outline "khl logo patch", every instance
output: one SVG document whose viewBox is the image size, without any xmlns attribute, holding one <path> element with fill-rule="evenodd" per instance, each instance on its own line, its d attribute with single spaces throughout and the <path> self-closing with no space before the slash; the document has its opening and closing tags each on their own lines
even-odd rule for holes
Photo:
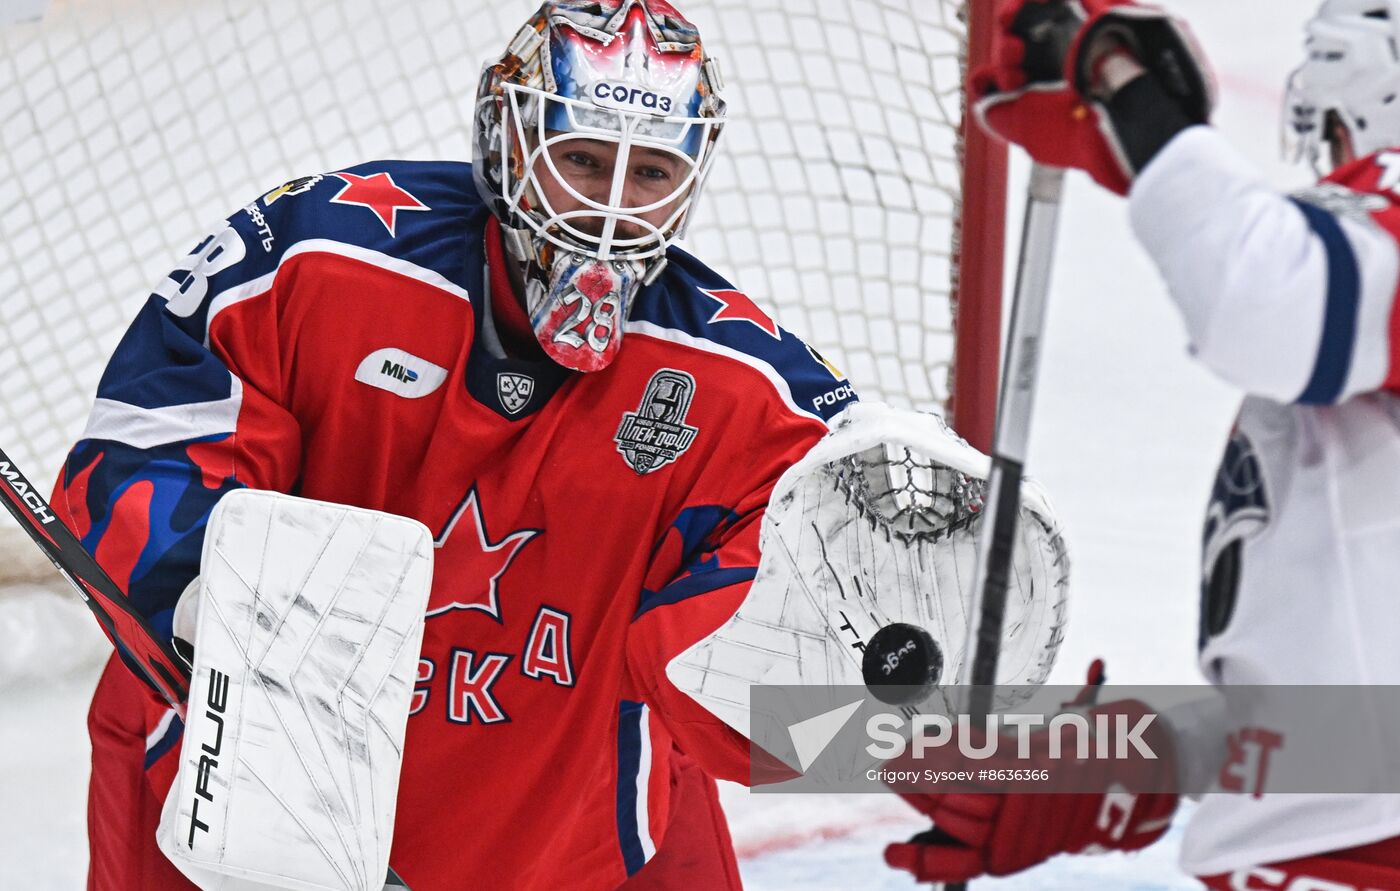
<svg viewBox="0 0 1400 891">
<path fill-rule="evenodd" d="M 520 412 L 528 403 L 534 391 L 535 383 L 533 379 L 523 374 L 502 372 L 497 374 L 497 394 L 501 404 L 507 413 L 514 415 Z"/>
<path fill-rule="evenodd" d="M 662 369 L 654 374 L 648 383 L 637 412 L 626 412 L 614 439 L 622 458 L 640 475 L 650 473 L 675 460 L 691 446 L 698 432 L 698 428 L 684 424 L 696 387 L 694 378 L 686 372 L 672 369 Z"/>
</svg>

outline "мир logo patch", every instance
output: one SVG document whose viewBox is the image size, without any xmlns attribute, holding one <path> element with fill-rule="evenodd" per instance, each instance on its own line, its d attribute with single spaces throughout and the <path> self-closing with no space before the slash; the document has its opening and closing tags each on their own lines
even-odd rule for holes
<svg viewBox="0 0 1400 891">
<path fill-rule="evenodd" d="M 370 386 L 390 392 L 405 398 L 420 398 L 433 392 L 440 387 L 447 377 L 447 369 L 425 359 L 397 348 L 384 348 L 372 352 L 360 362 L 355 374 L 355 379 Z"/>
</svg>

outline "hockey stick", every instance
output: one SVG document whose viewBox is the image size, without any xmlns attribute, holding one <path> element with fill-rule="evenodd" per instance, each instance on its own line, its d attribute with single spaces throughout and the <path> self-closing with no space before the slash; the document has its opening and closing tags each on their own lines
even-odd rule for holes
<svg viewBox="0 0 1400 891">
<path fill-rule="evenodd" d="M 54 512 L 29 479 L 25 477 L 4 452 L 0 449 L 0 474 L 5 484 L 1 489 L 5 506 L 60 572 L 78 592 L 128 667 L 177 711 L 182 721 L 185 717 L 190 677 L 186 664 L 175 652 L 172 645 L 162 640 L 142 615 L 133 608 L 119 585 L 104 571 L 78 538 Z M 390 866 L 384 884 L 385 891 L 409 891 L 408 886 Z"/>
<path fill-rule="evenodd" d="M 78 592 L 128 667 L 147 685 L 176 710 L 183 720 L 189 688 L 188 668 L 175 652 L 171 643 L 160 638 L 142 615 L 132 607 L 123 590 L 101 567 L 76 536 L 56 515 L 35 486 L 14 464 L 4 452 L 0 450 L 0 475 L 4 480 L 4 505 L 59 571 Z"/>
<path fill-rule="evenodd" d="M 992 461 L 973 586 L 974 600 L 972 615 L 978 618 L 969 683 L 983 689 L 995 684 L 1020 493 L 1032 417 L 1045 314 L 1064 170 L 1033 163 L 1030 178 L 995 432 L 991 456 Z M 973 690 L 971 704 L 975 716 L 984 716 L 991 706 L 991 689 Z"/>
<path fill-rule="evenodd" d="M 971 613 L 977 620 L 969 678 L 965 663 L 963 683 L 971 683 L 969 709 L 974 723 L 991 711 L 1003 630 L 1007 591 L 1019 510 L 1021 485 L 1028 444 L 1064 171 L 1033 163 L 1027 199 L 992 452 L 992 459 L 973 586 L 974 601 Z M 966 882 L 946 885 L 946 891 L 966 891 Z"/>
</svg>

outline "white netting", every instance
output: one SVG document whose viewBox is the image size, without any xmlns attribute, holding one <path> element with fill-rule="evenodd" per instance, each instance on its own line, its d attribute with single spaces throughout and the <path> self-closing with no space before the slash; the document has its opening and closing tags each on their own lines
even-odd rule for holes
<svg viewBox="0 0 1400 891">
<path fill-rule="evenodd" d="M 153 287 L 215 221 L 287 179 L 379 158 L 470 158 L 470 111 L 481 64 L 496 55 L 535 6 L 535 0 L 50 0 L 42 22 L 0 26 L 0 444 L 41 486 L 50 484 L 83 424 L 102 368 L 126 325 Z M 724 72 L 732 117 L 687 245 L 848 373 L 864 397 L 935 409 L 948 397 L 948 363 L 952 354 L 950 248 L 959 200 L 961 0 L 681 0 Z M 7 620 L 30 633 L 10 635 L 0 676 L 21 677 L 23 667 L 71 649 L 79 661 L 91 658 L 56 621 L 42 620 L 75 604 L 46 605 L 36 590 L 6 584 Z M 0 523 L 0 559 L 25 568 L 19 575 L 61 584 L 42 561 L 15 563 L 29 548 L 6 516 Z"/>
<path fill-rule="evenodd" d="M 83 423 L 104 359 L 151 288 L 215 220 L 294 176 L 381 158 L 469 158 L 470 106 L 482 61 L 498 52 L 534 6 L 533 0 L 413 0 L 200 0 L 52 0 L 43 22 L 0 27 L 0 376 L 3 447 L 37 480 L 49 482 Z M 959 4 L 948 0 L 695 0 L 679 3 L 723 65 L 733 117 L 688 245 L 846 371 L 864 396 L 933 409 L 947 397 L 947 362 L 951 354 L 948 259 L 959 183 L 956 151 L 961 79 Z"/>
</svg>

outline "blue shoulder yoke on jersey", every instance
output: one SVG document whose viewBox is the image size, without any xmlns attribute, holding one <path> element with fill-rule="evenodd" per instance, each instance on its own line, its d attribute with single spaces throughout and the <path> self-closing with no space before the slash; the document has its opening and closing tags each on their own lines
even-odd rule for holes
<svg viewBox="0 0 1400 891">
<path fill-rule="evenodd" d="M 677 247 L 668 250 L 669 264 L 660 280 L 640 293 L 629 316 L 628 328 L 678 339 L 702 342 L 702 347 L 768 368 L 787 386 L 796 409 L 827 422 L 857 397 L 848 380 L 801 339 L 781 327 L 754 306 L 751 300 L 708 266 Z"/>
</svg>

